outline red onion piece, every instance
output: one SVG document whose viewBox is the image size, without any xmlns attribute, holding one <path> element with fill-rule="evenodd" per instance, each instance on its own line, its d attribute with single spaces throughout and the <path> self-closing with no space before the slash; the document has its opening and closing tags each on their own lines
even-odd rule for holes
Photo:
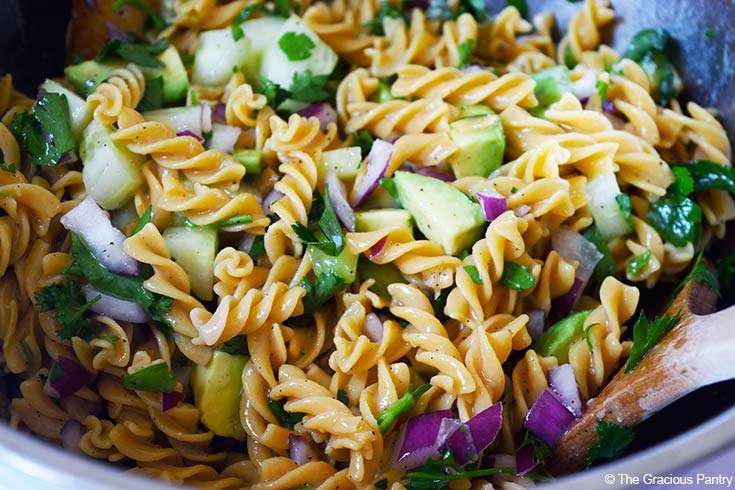
<svg viewBox="0 0 735 490">
<path fill-rule="evenodd" d="M 122 232 L 113 227 L 108 216 L 97 204 L 92 197 L 88 197 L 61 218 L 61 223 L 67 230 L 77 233 L 84 241 L 99 261 L 112 272 L 125 275 L 137 275 L 139 271 L 139 263 L 123 251 L 123 242 L 126 237 Z"/>
<path fill-rule="evenodd" d="M 457 463 L 461 466 L 477 459 L 478 452 L 474 443 L 471 430 L 464 424 L 457 419 L 449 418 L 444 418 L 441 423 L 436 445 L 438 453 L 443 454 L 447 449 L 451 450 Z"/>
<path fill-rule="evenodd" d="M 603 256 L 594 244 L 585 238 L 579 233 L 568 228 L 558 228 L 551 237 L 552 247 L 555 250 L 567 261 L 576 260 L 579 264 L 575 276 L 581 279 L 585 284 L 591 275 L 599 261 Z"/>
<path fill-rule="evenodd" d="M 327 192 L 333 208 L 338 219 L 349 231 L 354 232 L 356 224 L 354 212 L 347 199 L 346 192 L 344 185 L 339 179 L 335 171 L 330 169 L 325 178 L 325 182 L 327 186 Z"/>
<path fill-rule="evenodd" d="M 307 440 L 302 436 L 293 434 L 289 434 L 289 458 L 300 466 L 309 462 L 310 458 L 310 447 Z"/>
<path fill-rule="evenodd" d="M 47 90 L 43 88 L 41 88 L 37 91 L 36 102 L 38 103 L 47 92 Z"/>
<path fill-rule="evenodd" d="M 604 99 L 602 107 L 603 107 L 603 111 L 607 113 L 615 114 L 618 112 L 616 107 L 613 102 L 607 99 Z"/>
<path fill-rule="evenodd" d="M 90 305 L 89 310 L 109 317 L 119 321 L 125 321 L 135 323 L 144 323 L 148 321 L 149 317 L 142 305 L 136 302 L 118 298 L 99 291 L 92 286 L 88 284 L 81 287 L 87 301 L 91 301 L 98 297 L 100 298 Z"/>
<path fill-rule="evenodd" d="M 88 373 L 80 363 L 75 360 L 63 356 L 59 356 L 51 370 L 49 375 L 43 388 L 43 392 L 50 397 L 60 399 L 71 395 L 86 385 L 88 378 Z M 51 374 L 56 372 L 60 373 L 60 378 L 52 380 Z"/>
<path fill-rule="evenodd" d="M 514 209 L 514 213 L 515 213 L 517 217 L 523 217 L 527 215 L 532 209 L 531 206 L 525 204 L 521 204 L 516 208 Z"/>
<path fill-rule="evenodd" d="M 74 419 L 69 419 L 62 427 L 61 432 L 62 444 L 65 450 L 77 453 L 81 453 L 79 446 L 83 435 L 85 434 L 87 430 L 86 426 Z"/>
<path fill-rule="evenodd" d="M 503 407 L 501 402 L 498 402 L 472 417 L 466 424 L 469 428 L 475 448 L 479 452 L 484 451 L 488 446 L 494 442 L 502 426 L 502 415 Z"/>
<path fill-rule="evenodd" d="M 215 104 L 213 112 L 213 120 L 215 123 L 226 124 L 226 104 L 219 102 Z"/>
<path fill-rule="evenodd" d="M 563 405 L 571 411 L 577 419 L 582 416 L 582 404 L 576 379 L 571 364 L 564 364 L 555 368 L 549 369 L 549 387 Z"/>
<path fill-rule="evenodd" d="M 242 237 L 238 245 L 237 249 L 244 252 L 249 253 L 252 247 L 256 237 L 256 235 L 247 232 L 243 232 Z"/>
<path fill-rule="evenodd" d="M 329 104 L 325 102 L 320 103 L 314 103 L 299 111 L 297 113 L 302 116 L 308 118 L 314 117 L 318 119 L 320 123 L 320 128 L 322 131 L 326 130 L 328 125 L 337 121 L 337 114 L 334 108 Z"/>
<path fill-rule="evenodd" d="M 90 11 L 94 11 L 98 8 L 98 4 L 97 0 L 85 0 L 85 3 L 87 7 Z"/>
<path fill-rule="evenodd" d="M 529 410 L 524 423 L 525 428 L 535 436 L 551 447 L 555 446 L 571 424 L 575 421 L 575 417 L 573 413 L 559 401 L 550 389 L 545 389 Z"/>
<path fill-rule="evenodd" d="M 76 163 L 79 159 L 77 154 L 75 150 L 70 150 L 62 155 L 58 163 L 60 165 L 68 164 L 72 163 Z"/>
<path fill-rule="evenodd" d="M 364 165 L 357 177 L 350 198 L 350 203 L 354 208 L 361 204 L 373 191 L 379 184 L 387 169 L 393 153 L 393 145 L 383 140 L 376 139 L 373 144 L 370 151 L 365 160 Z"/>
<path fill-rule="evenodd" d="M 161 392 L 161 409 L 163 413 L 175 407 L 184 400 L 184 394 L 179 391 L 173 391 L 169 393 Z"/>
<path fill-rule="evenodd" d="M 212 108 L 209 104 L 205 103 L 200 105 L 202 109 L 201 118 L 201 123 L 202 133 L 208 133 L 213 130 L 213 113 Z"/>
<path fill-rule="evenodd" d="M 504 197 L 498 194 L 494 195 L 484 192 L 478 192 L 476 195 L 478 202 L 481 206 L 486 221 L 490 222 L 508 210 L 507 201 Z"/>
<path fill-rule="evenodd" d="M 533 456 L 533 445 L 526 445 L 517 452 L 515 459 L 516 475 L 522 476 L 534 469 L 540 464 Z"/>
<path fill-rule="evenodd" d="M 442 172 L 432 167 L 420 166 L 416 166 L 415 173 L 425 176 L 430 177 L 446 182 L 453 182 L 455 179 L 454 175 Z"/>
<path fill-rule="evenodd" d="M 370 260 L 375 259 L 383 250 L 387 242 L 387 237 L 384 237 L 381 239 L 369 249 L 369 256 Z"/>
<path fill-rule="evenodd" d="M 438 458 L 440 455 L 436 447 L 437 438 L 443 419 L 452 418 L 451 410 L 443 410 L 420 414 L 410 417 L 402 427 L 397 446 L 398 450 L 395 460 L 395 467 L 407 470 L 421 466 L 430 458 Z"/>
<path fill-rule="evenodd" d="M 583 292 L 586 282 L 577 277 L 575 277 L 573 285 L 568 292 L 552 300 L 552 313 L 554 318 L 565 318 L 571 314 Z"/>
<path fill-rule="evenodd" d="M 274 188 L 266 194 L 263 200 L 262 205 L 263 210 L 269 210 L 271 205 L 283 197 L 284 197 L 284 194 Z"/>
<path fill-rule="evenodd" d="M 232 153 L 242 131 L 241 129 L 233 126 L 218 124 L 213 124 L 212 135 L 206 147 L 211 150 L 220 150 L 228 153 Z"/>
<path fill-rule="evenodd" d="M 200 135 L 191 130 L 186 129 L 188 130 L 177 131 L 177 136 L 187 136 L 195 138 L 195 139 L 201 143 L 204 143 L 205 139 Z"/>
<path fill-rule="evenodd" d="M 544 332 L 545 326 L 545 310 L 540 308 L 534 308 L 527 311 L 529 318 L 526 328 L 529 334 L 534 340 L 542 336 Z"/>
<path fill-rule="evenodd" d="M 383 323 L 380 318 L 377 314 L 370 312 L 366 317 L 363 326 L 364 331 L 368 338 L 373 342 L 380 342 L 383 337 Z"/>
</svg>

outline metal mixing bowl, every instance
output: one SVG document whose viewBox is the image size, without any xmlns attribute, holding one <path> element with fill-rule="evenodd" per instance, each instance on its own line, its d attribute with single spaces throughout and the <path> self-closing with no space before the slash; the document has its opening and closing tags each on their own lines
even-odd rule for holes
<svg viewBox="0 0 735 490">
<path fill-rule="evenodd" d="M 735 34 L 729 22 L 735 15 L 735 2 L 731 0 L 612 0 L 618 18 L 607 34 L 607 42 L 622 52 L 634 33 L 646 27 L 665 27 L 674 38 L 673 59 L 686 84 L 686 97 L 704 106 L 716 108 L 732 140 L 735 136 Z M 640 476 L 646 473 L 663 475 L 692 465 L 725 448 L 735 445 L 735 382 L 731 381 L 698 390 L 641 424 L 637 440 L 621 459 L 543 485 L 547 490 L 575 488 L 585 489 L 622 487 L 621 482 L 609 486 L 603 481 L 606 474 L 626 473 Z M 123 473 L 118 468 L 74 455 L 39 440 L 0 425 L 0 488 L 37 488 L 65 490 L 131 489 L 150 490 L 170 488 L 157 482 Z M 61 75 L 65 59 L 64 38 L 71 0 L 0 0 L 0 73 L 11 72 L 20 88 L 32 94 L 44 77 Z M 554 11 L 560 26 L 564 26 L 580 3 L 564 0 L 528 0 L 530 12 Z M 728 240 L 716 247 L 720 252 L 732 254 L 735 235 L 731 226 Z M 504 5 L 503 0 L 489 0 L 492 12 L 498 12 Z"/>
</svg>

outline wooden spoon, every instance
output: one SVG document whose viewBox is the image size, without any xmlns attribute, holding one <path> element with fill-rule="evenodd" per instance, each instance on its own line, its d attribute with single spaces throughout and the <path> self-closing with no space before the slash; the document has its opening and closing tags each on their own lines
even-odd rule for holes
<svg viewBox="0 0 735 490">
<path fill-rule="evenodd" d="M 598 443 L 596 428 L 599 420 L 626 426 L 635 426 L 676 400 L 699 388 L 735 377 L 735 306 L 709 315 L 716 307 L 716 297 L 714 292 L 705 286 L 690 280 L 667 311 L 673 315 L 681 311 L 681 318 L 677 325 L 647 353 L 643 359 L 628 374 L 621 369 L 595 399 L 590 402 L 582 416 L 567 432 L 555 448 L 553 455 L 549 460 L 549 469 L 555 475 L 577 470 L 585 465 L 588 449 Z"/>
</svg>

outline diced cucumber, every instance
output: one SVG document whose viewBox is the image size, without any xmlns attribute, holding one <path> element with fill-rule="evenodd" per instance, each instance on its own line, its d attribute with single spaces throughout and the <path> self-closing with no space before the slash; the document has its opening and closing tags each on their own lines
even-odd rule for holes
<svg viewBox="0 0 735 490">
<path fill-rule="evenodd" d="M 221 86 L 226 84 L 233 72 L 241 70 L 252 57 L 252 51 L 250 39 L 245 36 L 236 42 L 233 37 L 231 27 L 221 29 L 201 32 L 192 69 L 192 80 L 195 84 L 211 86 Z"/>
<path fill-rule="evenodd" d="M 364 232 L 375 231 L 387 228 L 399 228 L 405 230 L 410 234 L 413 234 L 413 220 L 410 212 L 402 209 L 379 209 L 377 210 L 359 211 L 355 212 L 356 228 L 356 232 Z"/>
<path fill-rule="evenodd" d="M 392 299 L 388 291 L 388 285 L 396 283 L 407 283 L 406 279 L 400 271 L 394 264 L 390 263 L 382 265 L 376 264 L 364 257 L 360 257 L 358 264 L 358 270 L 361 281 L 374 278 L 375 282 L 369 289 L 375 293 L 387 299 Z"/>
<path fill-rule="evenodd" d="M 332 271 L 349 284 L 355 280 L 358 256 L 350 254 L 346 246 L 338 256 L 332 256 L 313 246 L 309 246 L 307 252 L 311 261 L 314 273 L 318 275 Z"/>
<path fill-rule="evenodd" d="M 262 168 L 263 152 L 259 150 L 249 149 L 238 149 L 233 152 L 233 157 L 246 168 L 246 175 L 260 175 Z"/>
<path fill-rule="evenodd" d="M 335 150 L 325 151 L 322 155 L 322 163 L 319 167 L 320 176 L 324 176 L 330 170 L 334 170 L 340 180 L 349 180 L 353 179 L 357 176 L 362 159 L 360 147 L 348 147 Z"/>
<path fill-rule="evenodd" d="M 160 74 L 163 78 L 163 104 L 168 106 L 178 104 L 183 102 L 186 96 L 189 86 L 189 82 L 188 75 L 177 49 L 172 44 L 158 56 L 158 60 L 165 64 Z"/>
<path fill-rule="evenodd" d="M 40 87 L 50 93 L 55 93 L 65 95 L 67 99 L 69 107 L 71 128 L 78 142 L 81 138 L 84 130 L 91 120 L 93 114 L 89 107 L 83 99 L 70 90 L 69 90 L 52 80 L 47 79 Z"/>
<path fill-rule="evenodd" d="M 330 75 L 337 64 L 338 58 L 335 52 L 316 35 L 298 16 L 292 15 L 285 23 L 263 52 L 259 74 L 262 79 L 269 80 L 286 89 L 290 88 L 295 75 L 304 73 L 308 70 L 314 75 Z M 309 37 L 315 46 L 311 51 L 309 56 L 306 60 L 291 61 L 279 45 L 279 41 L 285 33 L 303 34 Z"/>
<path fill-rule="evenodd" d="M 614 173 L 607 173 L 590 180 L 587 185 L 587 191 L 590 198 L 589 203 L 595 223 L 604 239 L 608 241 L 614 238 L 626 235 L 632 231 L 631 224 L 623 213 L 616 197 L 622 195 Z"/>
<path fill-rule="evenodd" d="M 144 118 L 149 121 L 153 121 L 160 122 L 169 126 L 177 132 L 188 130 L 192 131 L 198 135 L 202 135 L 202 106 L 197 106 L 187 107 L 179 107 L 150 111 L 143 113 Z"/>
<path fill-rule="evenodd" d="M 169 248 L 172 259 L 182 267 L 189 277 L 192 291 L 201 299 L 208 301 L 214 298 L 213 286 L 214 282 L 214 262 L 218 247 L 218 235 L 215 229 L 200 227 L 170 227 L 164 231 L 163 237 Z"/>
<path fill-rule="evenodd" d="M 132 153 L 122 144 L 114 142 L 111 137 L 115 130 L 96 121 L 92 120 L 84 130 L 80 147 L 80 156 L 83 162 L 83 180 L 88 194 L 103 208 L 109 210 L 116 209 L 125 205 L 131 200 L 143 181 L 140 169 L 147 157 Z"/>
<path fill-rule="evenodd" d="M 255 19 L 249 20 L 239 25 L 251 44 L 251 57 L 244 66 L 244 72 L 249 83 L 259 88 L 260 84 L 259 73 L 263 52 L 274 39 L 278 39 L 278 33 L 283 25 L 286 21 L 281 17 L 266 16 Z"/>
</svg>

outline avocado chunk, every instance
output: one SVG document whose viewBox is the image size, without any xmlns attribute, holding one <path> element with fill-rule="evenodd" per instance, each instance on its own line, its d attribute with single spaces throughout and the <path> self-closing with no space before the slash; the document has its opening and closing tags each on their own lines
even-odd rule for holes
<svg viewBox="0 0 735 490">
<path fill-rule="evenodd" d="M 190 85 L 187 72 L 177 49 L 172 45 L 161 53 L 157 58 L 164 66 L 161 72 L 163 80 L 163 103 L 168 106 L 175 105 L 183 102 L 185 98 Z"/>
<path fill-rule="evenodd" d="M 102 208 L 110 210 L 122 207 L 132 200 L 135 193 L 142 184 L 143 180 L 140 169 L 147 157 L 132 153 L 122 144 L 112 140 L 113 129 L 92 119 L 84 131 L 80 145 L 80 156 L 83 163 L 82 176 L 87 192 Z"/>
<path fill-rule="evenodd" d="M 557 358 L 560 364 L 568 363 L 568 352 L 571 344 L 583 335 L 583 328 L 585 320 L 592 310 L 584 310 L 573 314 L 559 321 L 552 326 L 539 338 L 535 342 L 533 346 L 534 350 L 539 354 L 546 357 L 553 356 Z"/>
<path fill-rule="evenodd" d="M 333 271 L 348 284 L 352 283 L 355 279 L 357 266 L 358 257 L 350 253 L 346 246 L 339 255 L 335 256 L 330 255 L 316 247 L 309 246 L 307 252 L 311 261 L 313 271 L 317 276 L 323 274 Z"/>
<path fill-rule="evenodd" d="M 468 118 L 477 117 L 495 114 L 493 110 L 489 106 L 482 104 L 476 104 L 478 105 L 461 106 L 459 116 L 457 120 Z"/>
<path fill-rule="evenodd" d="M 243 165 L 246 170 L 246 175 L 258 175 L 261 173 L 264 154 L 261 150 L 249 149 L 238 149 L 233 152 L 233 158 Z"/>
<path fill-rule="evenodd" d="M 405 230 L 410 234 L 413 234 L 413 229 L 412 216 L 408 211 L 401 209 L 380 209 L 376 210 L 360 211 L 355 212 L 356 228 L 356 232 L 363 232 L 376 231 L 388 228 L 399 228 Z"/>
<path fill-rule="evenodd" d="M 536 83 L 534 93 L 538 101 L 539 105 L 530 111 L 535 116 L 542 116 L 550 105 L 560 100 L 563 94 L 570 91 L 572 84 L 569 77 L 569 70 L 566 66 L 560 65 L 532 74 L 531 77 Z"/>
<path fill-rule="evenodd" d="M 195 404 L 200 412 L 200 422 L 216 435 L 241 440 L 245 440 L 245 433 L 241 423 L 239 414 L 242 385 L 242 372 L 249 358 L 244 355 L 233 355 L 217 350 L 207 365 L 195 365 L 192 377 L 192 382 Z"/>
<path fill-rule="evenodd" d="M 324 176 L 330 170 L 334 170 L 338 178 L 344 180 L 354 179 L 357 176 L 362 159 L 361 151 L 359 147 L 355 146 L 326 151 L 322 155 L 322 164 L 318 168 L 320 176 Z"/>
<path fill-rule="evenodd" d="M 358 271 L 361 281 L 372 279 L 376 282 L 368 289 L 386 299 L 392 299 L 388 291 L 388 285 L 396 283 L 407 283 L 406 279 L 397 267 L 391 263 L 380 265 L 372 262 L 364 256 L 358 260 Z"/>
<path fill-rule="evenodd" d="M 488 114 L 462 118 L 451 123 L 449 135 L 453 142 L 457 145 L 459 149 L 447 159 L 456 177 L 460 178 L 470 176 L 477 176 L 486 177 L 501 166 L 505 149 L 505 135 L 500 117 L 494 114 Z"/>
<path fill-rule="evenodd" d="M 480 206 L 460 191 L 449 184 L 440 180 L 404 171 L 397 171 L 394 177 L 395 186 L 400 200 L 404 208 L 412 214 L 419 229 L 430 240 L 442 246 L 445 253 L 455 255 L 472 245 L 481 235 L 486 222 Z"/>
<path fill-rule="evenodd" d="M 216 230 L 202 227 L 180 226 L 182 227 L 170 227 L 163 233 L 163 237 L 169 249 L 172 259 L 183 268 L 190 280 L 192 290 L 200 298 L 207 301 L 214 299 L 213 285 L 214 281 L 214 262 L 218 247 L 218 236 Z"/>
<path fill-rule="evenodd" d="M 90 94 L 94 93 L 98 85 L 108 78 L 111 72 L 115 69 L 126 65 L 122 62 L 107 62 L 103 63 L 95 60 L 90 60 L 78 64 L 69 66 L 65 68 L 65 75 L 80 95 L 85 98 Z"/>
</svg>

